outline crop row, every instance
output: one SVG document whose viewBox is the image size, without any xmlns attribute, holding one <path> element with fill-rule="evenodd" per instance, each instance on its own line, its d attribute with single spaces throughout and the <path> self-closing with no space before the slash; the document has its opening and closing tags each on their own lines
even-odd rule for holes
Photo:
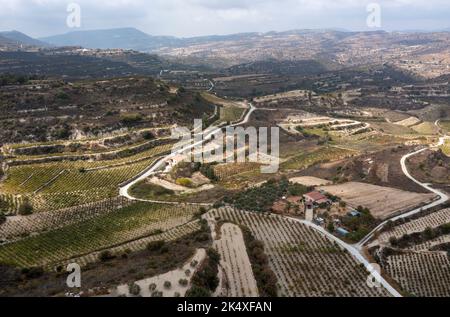
<svg viewBox="0 0 450 317">
<path fill-rule="evenodd" d="M 31 236 L 19 241 L 0 246 L 0 263 L 4 263 L 22 267 L 41 266 L 51 263 L 68 259 L 119 245 L 124 243 L 169 230 L 189 222 L 199 208 L 192 206 L 171 206 L 139 202 L 113 212 L 35 236 Z"/>
<path fill-rule="evenodd" d="M 318 232 L 300 223 L 277 216 L 244 212 L 228 208 L 223 208 L 209 212 L 212 218 L 229 221 L 243 225 L 250 229 L 255 238 L 263 242 L 265 247 L 265 252 L 268 256 L 270 265 L 278 279 L 279 296 L 299 297 L 346 296 L 360 296 L 365 297 L 389 295 L 384 288 L 372 288 L 368 286 L 367 281 L 369 274 L 348 252 Z"/>
<path fill-rule="evenodd" d="M 7 220 L 4 224 L 0 225 L 0 240 L 6 241 L 15 240 L 34 234 L 56 229 L 83 221 L 118 210 L 128 206 L 133 203 L 124 197 L 118 197 L 117 198 L 109 199 L 102 201 L 60 210 L 49 212 L 36 213 L 25 217 L 15 217 L 7 218 Z"/>
<path fill-rule="evenodd" d="M 450 208 L 438 211 L 420 218 L 416 219 L 404 224 L 394 227 L 391 231 L 384 232 L 379 236 L 378 240 L 385 243 L 388 242 L 391 237 L 400 238 L 406 234 L 416 233 L 425 231 L 428 228 L 436 228 L 440 226 L 445 224 L 450 223 Z"/>
<path fill-rule="evenodd" d="M 388 273 L 400 284 L 402 288 L 414 296 L 427 297 L 446 297 L 450 296 L 450 260 L 445 252 L 425 253 L 419 253 L 407 252 L 407 253 L 388 257 L 387 264 L 385 268 Z"/>
</svg>

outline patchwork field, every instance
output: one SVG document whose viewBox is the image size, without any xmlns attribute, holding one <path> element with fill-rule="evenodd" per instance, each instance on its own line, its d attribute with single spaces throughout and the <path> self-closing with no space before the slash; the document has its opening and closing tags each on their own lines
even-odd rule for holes
<svg viewBox="0 0 450 317">
<path fill-rule="evenodd" d="M 165 144 L 128 157 L 112 160 L 86 161 L 68 161 L 12 166 L 9 170 L 7 179 L 0 185 L 2 190 L 10 194 L 29 197 L 35 212 L 43 211 L 56 210 L 69 207 L 76 206 L 117 196 L 119 185 L 139 174 L 149 166 L 162 154 L 171 150 L 171 144 Z"/>
<path fill-rule="evenodd" d="M 373 216 L 379 219 L 386 219 L 398 213 L 403 212 L 431 201 L 435 198 L 435 194 L 422 194 L 404 191 L 397 189 L 387 187 L 383 187 L 364 183 L 349 182 L 344 184 L 320 187 L 321 189 L 334 195 L 340 197 L 352 207 L 355 208 L 361 206 L 369 208 Z"/>
</svg>

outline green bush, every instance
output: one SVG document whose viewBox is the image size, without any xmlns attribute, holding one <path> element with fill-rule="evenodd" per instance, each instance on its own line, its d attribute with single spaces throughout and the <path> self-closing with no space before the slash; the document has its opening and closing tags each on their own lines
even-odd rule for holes
<svg viewBox="0 0 450 317">
<path fill-rule="evenodd" d="M 147 246 L 147 250 L 152 252 L 159 251 L 165 246 L 165 241 L 161 240 L 159 241 L 154 241 L 150 242 Z"/>
<path fill-rule="evenodd" d="M 31 215 L 33 212 L 33 208 L 31 204 L 28 199 L 25 199 L 21 205 L 20 206 L 18 211 L 20 215 L 26 216 L 27 215 Z"/>
<path fill-rule="evenodd" d="M 131 295 L 136 296 L 140 295 L 141 291 L 141 287 L 135 283 L 133 283 L 129 285 L 129 291 Z"/>
<path fill-rule="evenodd" d="M 193 187 L 193 183 L 190 179 L 186 178 L 179 178 L 178 180 L 177 178 L 176 184 L 181 186 L 191 188 Z"/>
</svg>

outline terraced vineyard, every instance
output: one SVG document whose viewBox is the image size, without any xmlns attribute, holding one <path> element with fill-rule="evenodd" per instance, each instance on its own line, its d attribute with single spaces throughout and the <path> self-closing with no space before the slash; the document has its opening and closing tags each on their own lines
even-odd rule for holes
<svg viewBox="0 0 450 317">
<path fill-rule="evenodd" d="M 325 163 L 351 157 L 357 154 L 357 152 L 343 149 L 335 147 L 324 147 L 311 153 L 303 153 L 292 158 L 291 158 L 285 163 L 281 164 L 281 168 L 285 170 L 304 169 L 319 163 Z"/>
<path fill-rule="evenodd" d="M 2 185 L 2 190 L 12 194 L 19 194 L 30 197 L 35 211 L 42 211 L 55 210 L 101 200 L 117 196 L 119 185 L 137 175 L 153 163 L 160 154 L 170 151 L 172 145 L 166 144 L 143 152 L 127 158 L 104 161 L 79 161 L 71 162 L 67 161 L 39 164 L 12 166 L 8 173 L 8 177 Z"/>
<path fill-rule="evenodd" d="M 19 195 L 5 194 L 1 193 L 3 194 L 0 194 L 0 211 L 3 211 L 5 215 L 16 215 L 20 206 L 23 202 L 23 197 Z"/>
<path fill-rule="evenodd" d="M 280 296 L 316 297 L 329 296 L 390 296 L 384 288 L 372 288 L 367 285 L 368 272 L 346 251 L 316 231 L 300 223 L 277 216 L 252 213 L 235 210 L 231 208 L 222 208 L 208 212 L 208 217 L 217 221 L 228 221 L 248 227 L 256 238 L 265 244 L 265 252 L 268 256 L 270 265 L 278 279 L 278 291 Z"/>
<path fill-rule="evenodd" d="M 378 240 L 383 243 L 387 243 L 391 237 L 400 238 L 406 234 L 410 234 L 424 231 L 428 228 L 435 228 L 445 224 L 450 223 L 450 209 L 444 209 L 437 212 L 431 214 L 395 227 L 391 231 L 383 232 L 378 238 Z"/>
<path fill-rule="evenodd" d="M 175 241 L 185 236 L 187 236 L 199 230 L 201 226 L 199 221 L 193 221 L 169 230 L 168 230 L 161 234 L 153 235 L 140 239 L 125 243 L 119 246 L 110 248 L 107 250 L 113 255 L 121 255 L 125 253 L 141 251 L 147 247 L 149 243 L 157 241 Z M 62 265 L 64 266 L 70 263 L 77 263 L 82 267 L 88 264 L 97 262 L 102 251 L 98 251 L 79 257 L 73 258 L 68 261 L 56 262 L 52 265 L 46 266 L 51 269 L 58 265 Z"/>
<path fill-rule="evenodd" d="M 139 202 L 105 215 L 100 216 L 35 236 L 29 237 L 19 241 L 0 246 L 0 262 L 21 267 L 41 266 L 88 254 L 96 251 L 106 249 L 146 237 L 159 234 L 187 223 L 191 221 L 198 208 L 193 206 L 171 206 Z"/>
<path fill-rule="evenodd" d="M 55 229 L 87 220 L 101 215 L 105 215 L 130 205 L 134 202 L 122 197 L 117 197 L 115 198 L 60 210 L 56 211 L 37 213 L 24 217 L 13 217 L 7 218 L 7 221 L 0 226 L 0 241 L 6 241 L 15 240 L 34 234 L 46 231 L 50 229 Z"/>
<path fill-rule="evenodd" d="M 245 172 L 253 171 L 260 168 L 260 165 L 256 163 L 233 163 L 229 164 L 223 164 L 215 166 L 214 170 L 215 174 L 219 179 L 220 180 L 225 180 L 229 178 Z"/>
</svg>

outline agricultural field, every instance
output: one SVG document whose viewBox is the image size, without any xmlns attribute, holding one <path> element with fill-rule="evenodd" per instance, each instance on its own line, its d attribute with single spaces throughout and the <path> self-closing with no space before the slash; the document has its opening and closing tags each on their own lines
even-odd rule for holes
<svg viewBox="0 0 450 317">
<path fill-rule="evenodd" d="M 397 189 L 387 187 L 383 187 L 369 184 L 353 182 L 343 184 L 321 187 L 319 188 L 331 194 L 339 197 L 351 207 L 356 208 L 359 206 L 363 206 L 369 209 L 374 217 L 380 219 L 386 219 L 400 212 L 403 212 L 431 201 L 435 198 L 435 194 L 422 194 L 404 191 Z"/>
<path fill-rule="evenodd" d="M 412 296 L 427 297 L 446 297 L 450 296 L 450 260 L 446 252 L 429 252 L 425 253 L 405 252 L 398 255 L 389 256 L 386 264 L 384 268 L 392 278 L 393 278 L 400 284 L 402 288 Z"/>
<path fill-rule="evenodd" d="M 439 130 L 434 123 L 430 122 L 424 122 L 417 125 L 411 127 L 413 130 L 420 134 L 425 135 L 435 135 L 439 133 Z"/>
<path fill-rule="evenodd" d="M 195 255 L 180 268 L 157 276 L 137 281 L 133 283 L 120 285 L 110 293 L 111 296 L 118 297 L 124 296 L 129 297 L 154 297 L 158 296 L 163 297 L 185 297 L 186 293 L 190 287 L 193 276 L 190 270 L 196 270 L 206 258 L 206 251 L 203 249 L 198 249 Z"/>
<path fill-rule="evenodd" d="M 56 211 L 35 213 L 31 215 L 25 216 L 7 217 L 6 221 L 0 225 L 0 241 L 9 241 L 18 239 L 50 230 L 59 228 L 87 220 L 98 216 L 107 214 L 128 206 L 132 204 L 132 202 L 122 197 L 117 197 L 111 199 L 68 208 Z"/>
<path fill-rule="evenodd" d="M 220 121 L 225 122 L 237 122 L 242 117 L 246 110 L 246 109 L 241 108 L 237 107 L 221 107 L 220 110 Z"/>
<path fill-rule="evenodd" d="M 234 122 L 238 121 L 243 115 L 247 108 L 247 107 L 244 103 L 231 100 L 227 100 L 211 94 L 204 92 L 206 93 L 202 93 L 202 97 L 206 100 L 216 105 L 220 105 L 220 117 L 219 121 L 224 122 Z"/>
<path fill-rule="evenodd" d="M 445 144 L 441 147 L 442 150 L 445 155 L 450 156 L 450 140 L 446 140 Z"/>
<path fill-rule="evenodd" d="M 441 120 L 440 122 L 439 120 L 439 125 L 446 133 L 450 133 L 450 120 Z"/>
<path fill-rule="evenodd" d="M 278 280 L 278 295 L 284 297 L 322 297 L 343 296 L 347 297 L 390 296 L 384 288 L 370 288 L 366 282 L 369 274 L 350 254 L 315 230 L 301 223 L 278 216 L 252 213 L 237 210 L 230 208 L 222 208 L 210 211 L 208 217 L 217 221 L 231 222 L 247 227 L 256 238 L 264 244 L 264 250 L 268 257 L 269 263 Z"/>
<path fill-rule="evenodd" d="M 351 150 L 344 149 L 336 147 L 328 146 L 324 146 L 312 152 L 303 152 L 287 159 L 281 164 L 281 169 L 285 171 L 288 170 L 302 170 L 317 164 L 326 163 L 352 157 L 358 154 L 358 152 Z"/>
<path fill-rule="evenodd" d="M 447 208 L 419 218 L 394 227 L 394 228 L 386 232 L 384 232 L 377 238 L 381 243 L 385 243 L 389 242 L 389 239 L 393 237 L 396 238 L 400 238 L 405 235 L 410 234 L 422 232 L 429 228 L 435 228 L 445 224 L 450 223 L 450 209 Z"/>
<path fill-rule="evenodd" d="M 227 223 L 222 225 L 220 229 L 219 239 L 214 241 L 214 246 L 221 256 L 221 260 L 219 268 L 220 283 L 217 296 L 222 297 L 258 297 L 258 287 L 252 270 L 252 266 L 247 252 L 243 234 L 240 228 L 236 225 Z"/>
<path fill-rule="evenodd" d="M 14 166 L 10 167 L 7 178 L 0 186 L 3 191 L 11 194 L 29 197 L 35 212 L 54 210 L 80 205 L 117 196 L 119 185 L 139 174 L 149 166 L 161 155 L 170 151 L 172 145 L 166 144 L 145 151 L 129 157 L 112 160 L 88 161 L 66 161 Z"/>
<path fill-rule="evenodd" d="M 0 246 L 0 262 L 21 267 L 42 266 L 101 250 L 111 248 L 135 240 L 149 236 L 159 234 L 190 222 L 198 211 L 196 206 L 173 206 L 145 203 L 136 203 L 116 211 L 34 236 L 27 237 L 21 240 Z"/>
</svg>

